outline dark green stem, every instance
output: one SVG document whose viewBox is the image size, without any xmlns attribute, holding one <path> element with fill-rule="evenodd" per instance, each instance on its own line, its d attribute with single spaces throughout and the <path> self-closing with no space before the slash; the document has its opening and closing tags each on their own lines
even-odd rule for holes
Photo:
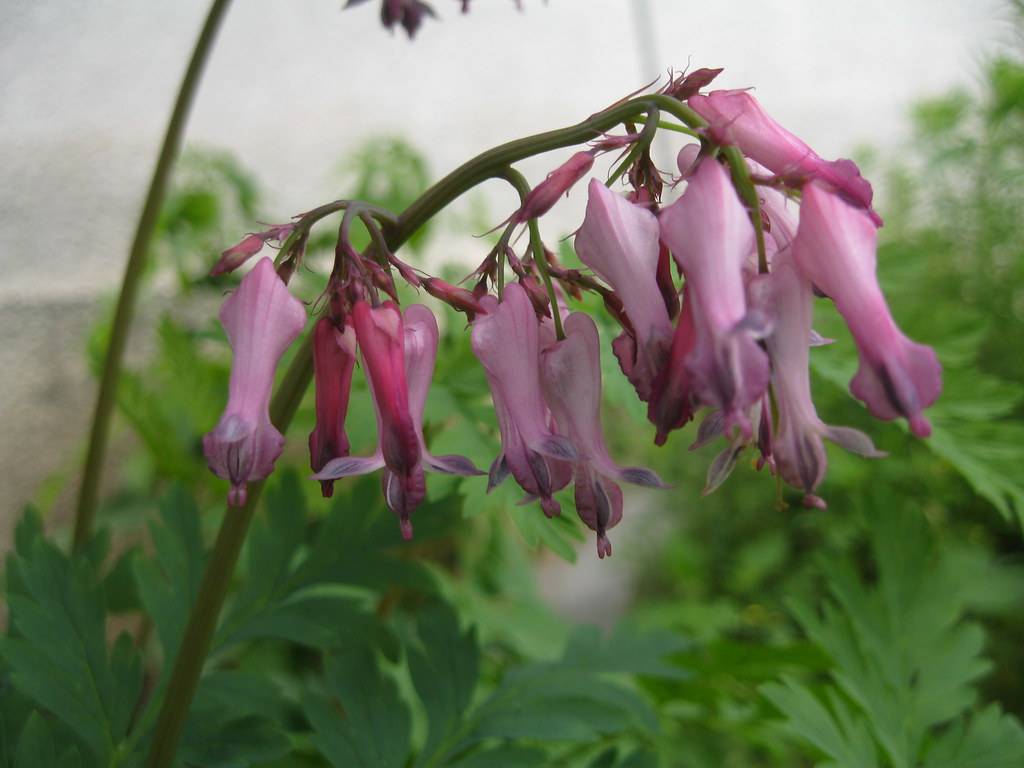
<svg viewBox="0 0 1024 768">
<path fill-rule="evenodd" d="M 160 712 L 146 764 L 148 768 L 166 768 L 172 765 L 191 702 L 194 696 L 238 558 L 262 490 L 263 480 L 249 484 L 247 503 L 240 509 L 228 508 L 222 522 L 178 651 Z M 271 422 L 283 432 L 292 419 L 312 376 L 312 353 L 311 336 L 307 335 L 286 372 L 270 406 Z"/>
<path fill-rule="evenodd" d="M 191 702 L 194 697 L 239 554 L 263 487 L 262 481 L 249 485 L 247 504 L 242 509 L 228 509 L 221 524 L 196 603 L 192 610 L 159 713 L 152 746 L 146 764 L 148 768 L 168 768 L 172 765 Z M 393 253 L 431 218 L 463 193 L 486 180 L 497 177 L 507 178 L 510 164 L 534 155 L 588 141 L 619 123 L 656 106 L 695 128 L 704 127 L 702 119 L 682 103 L 665 95 L 656 94 L 636 98 L 616 105 L 574 126 L 514 141 L 485 152 L 462 165 L 429 189 L 395 220 L 382 222 L 385 242 Z M 312 378 L 311 343 L 308 336 L 287 370 L 271 404 L 271 420 L 281 432 L 285 432 Z M 347 207 L 345 201 L 336 201 L 309 212 L 301 219 L 308 227 L 317 219 Z"/>
<path fill-rule="evenodd" d="M 126 344 L 132 323 L 147 256 L 174 163 L 179 151 L 189 111 L 220 24 L 231 0 L 214 0 L 197 42 L 180 88 L 137 226 L 125 269 L 101 376 L 80 488 L 76 505 L 72 549 L 77 552 L 90 540 L 98 501 L 99 489 Z"/>
</svg>

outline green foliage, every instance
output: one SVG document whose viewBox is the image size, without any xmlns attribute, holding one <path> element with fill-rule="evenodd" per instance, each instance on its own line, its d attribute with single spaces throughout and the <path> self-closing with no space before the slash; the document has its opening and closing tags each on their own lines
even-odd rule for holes
<svg viewBox="0 0 1024 768">
<path fill-rule="evenodd" d="M 665 663 L 665 656 L 681 647 L 678 638 L 623 632 L 602 643 L 595 634 L 585 630 L 571 640 L 561 658 L 554 662 L 521 664 L 510 668 L 488 694 L 480 696 L 480 651 L 474 630 L 461 630 L 451 607 L 436 602 L 418 613 L 415 628 L 404 648 L 410 677 L 427 722 L 427 738 L 417 752 L 409 735 L 410 712 L 371 651 L 348 648 L 327 660 L 327 676 L 330 698 L 312 692 L 306 699 L 306 711 L 315 730 L 315 743 L 334 765 L 403 765 L 415 753 L 415 766 L 451 766 L 484 765 L 486 760 L 509 760 L 511 765 L 543 765 L 558 755 L 589 752 L 591 744 L 610 738 L 653 740 L 658 730 L 657 717 L 644 698 L 611 677 L 611 673 L 639 665 L 652 676 L 678 677 L 680 670 Z M 651 654 L 645 661 L 621 654 L 642 650 Z"/>
<path fill-rule="evenodd" d="M 41 525 L 34 511 L 28 510 L 18 528 L 16 549 L 7 558 L 7 602 L 10 612 L 10 631 L 0 644 L 0 653 L 14 687 L 35 704 L 46 709 L 91 752 L 97 764 L 106 765 L 116 753 L 129 727 L 142 682 L 139 657 L 128 634 L 122 633 L 108 651 L 105 632 L 103 594 L 97 579 L 97 564 L 86 557 L 72 561 L 42 537 Z M 18 745 L 15 761 L 26 760 L 53 745 L 37 713 L 29 716 Z"/>
<path fill-rule="evenodd" d="M 410 746 L 409 730 L 410 720 L 408 709 L 400 699 L 394 682 L 383 676 L 370 650 L 350 648 L 328 660 L 326 670 L 327 688 L 339 703 L 310 694 L 305 703 L 305 709 L 315 731 L 313 742 L 336 768 L 351 766 L 397 768 L 406 764 Z"/>
<path fill-rule="evenodd" d="M 966 606 L 957 571 L 936 553 L 923 519 L 912 511 L 894 509 L 871 512 L 868 521 L 877 583 L 871 584 L 858 574 L 856 560 L 830 561 L 824 568 L 831 598 L 816 609 L 799 600 L 791 607 L 808 636 L 830 656 L 832 681 L 818 695 L 794 677 L 784 677 L 781 684 L 769 683 L 761 691 L 786 717 L 786 730 L 820 750 L 839 766 L 889 766 L 899 768 L 950 764 L 951 756 L 983 755 L 999 744 L 998 758 L 1008 765 L 1024 755 L 1024 731 L 1014 718 L 1002 715 L 996 708 L 970 716 L 977 697 L 975 683 L 991 666 L 982 656 L 983 634 L 978 624 L 960 619 Z M 952 721 L 954 726 L 944 734 L 939 729 Z"/>
</svg>

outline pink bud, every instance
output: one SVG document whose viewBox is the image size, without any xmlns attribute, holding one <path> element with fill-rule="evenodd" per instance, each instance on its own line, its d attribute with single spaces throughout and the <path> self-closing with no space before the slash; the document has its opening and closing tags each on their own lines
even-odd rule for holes
<svg viewBox="0 0 1024 768">
<path fill-rule="evenodd" d="M 591 151 L 581 151 L 574 154 L 564 163 L 548 175 L 546 179 L 531 190 L 514 216 L 514 222 L 523 223 L 541 216 L 548 212 L 569 189 L 589 172 L 593 165 L 594 157 Z"/>
<path fill-rule="evenodd" d="M 347 322 L 340 330 L 331 317 L 323 316 L 317 323 L 313 332 L 313 357 L 316 403 L 316 425 L 309 437 L 310 464 L 313 471 L 318 472 L 332 459 L 349 455 L 350 446 L 345 429 L 345 423 L 355 362 L 356 342 L 354 328 Z M 322 480 L 322 495 L 326 498 L 333 496 L 333 480 Z"/>
<path fill-rule="evenodd" d="M 247 482 L 268 477 L 283 448 L 284 438 L 270 422 L 269 405 L 275 369 L 282 354 L 300 333 L 305 323 L 305 313 L 302 303 L 292 296 L 275 271 L 271 259 L 263 258 L 243 279 L 238 289 L 221 305 L 220 318 L 233 352 L 228 404 L 217 426 L 203 438 L 203 447 L 210 468 L 217 476 L 230 480 L 229 505 L 240 506 L 245 504 Z"/>
<path fill-rule="evenodd" d="M 442 301 L 457 310 L 472 314 L 484 312 L 476 296 L 471 291 L 452 285 L 433 276 L 422 280 L 422 285 L 429 294 Z"/>
<path fill-rule="evenodd" d="M 218 276 L 235 270 L 253 256 L 259 253 L 266 242 L 270 240 L 283 241 L 287 239 L 294 229 L 295 225 L 290 223 L 283 225 L 275 225 L 264 231 L 250 234 L 237 244 L 222 252 L 221 256 L 210 272 L 210 276 Z"/>
</svg>

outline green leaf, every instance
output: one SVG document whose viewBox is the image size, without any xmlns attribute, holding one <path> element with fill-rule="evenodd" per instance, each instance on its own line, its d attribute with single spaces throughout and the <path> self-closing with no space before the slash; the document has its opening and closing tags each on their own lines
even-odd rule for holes
<svg viewBox="0 0 1024 768">
<path fill-rule="evenodd" d="M 824 688 L 829 706 L 792 678 L 783 677 L 783 685 L 768 684 L 760 690 L 787 716 L 786 729 L 831 757 L 837 765 L 875 765 L 875 744 L 879 745 L 892 768 L 914 768 L 933 740 L 942 745 L 939 754 L 969 753 L 974 746 L 957 746 L 966 742 L 964 727 L 976 698 L 975 683 L 990 667 L 982 656 L 983 636 L 979 625 L 960 619 L 969 591 L 959 587 L 961 568 L 957 559 L 940 557 L 922 516 L 916 510 L 877 506 L 868 513 L 871 546 L 877 571 L 877 584 L 866 584 L 849 559 L 830 558 L 821 562 L 832 598 L 815 609 L 803 602 L 792 602 L 792 610 L 810 638 L 828 654 L 833 663 L 831 674 L 835 684 Z M 1010 720 L 996 729 L 994 715 L 978 715 L 978 743 L 996 742 L 1020 726 Z M 940 738 L 939 728 L 948 728 Z"/>
<path fill-rule="evenodd" d="M 21 733 L 14 759 L 13 768 L 39 768 L 55 765 L 56 757 L 53 737 L 48 724 L 40 714 L 34 711 L 29 717 Z"/>
<path fill-rule="evenodd" d="M 291 749 L 291 742 L 279 725 L 268 719 L 255 716 L 245 717 L 222 722 L 215 711 L 197 710 L 189 717 L 179 750 L 179 759 L 186 765 L 202 766 L 206 768 L 246 768 L 268 762 L 288 754 Z"/>
<path fill-rule="evenodd" d="M 124 613 L 138 610 L 141 606 L 135 575 L 135 560 L 139 553 L 139 548 L 131 548 L 122 554 L 111 569 L 103 578 L 101 585 L 107 610 L 111 613 Z"/>
<path fill-rule="evenodd" d="M 350 649 L 329 658 L 327 663 L 326 680 L 330 697 L 309 692 L 304 698 L 304 709 L 313 727 L 312 742 L 335 768 L 402 768 L 410 753 L 410 715 L 393 682 L 382 675 L 378 662 L 369 649 Z"/>
<path fill-rule="evenodd" d="M 548 756 L 543 750 L 510 744 L 500 746 L 475 753 L 463 759 L 450 764 L 454 768 L 518 768 L 534 768 L 545 765 L 548 761 Z"/>
<path fill-rule="evenodd" d="M 603 634 L 597 627 L 580 627 L 571 635 L 563 656 L 563 664 L 604 672 L 617 672 L 678 680 L 688 678 L 689 674 L 677 664 L 670 663 L 665 658 L 686 650 L 690 645 L 677 634 L 665 630 L 642 632 L 626 623 L 620 623 L 609 634 Z"/>
<path fill-rule="evenodd" d="M 1001 712 L 999 706 L 991 705 L 973 717 L 969 723 L 960 722 L 940 736 L 928 751 L 923 768 L 1013 768 L 1024 764 L 1024 729 L 1016 719 Z"/>
<path fill-rule="evenodd" d="M 136 557 L 134 570 L 140 599 L 147 613 L 153 620 L 166 660 L 173 659 L 179 645 L 201 582 L 206 557 L 199 526 L 199 512 L 194 500 L 181 486 L 175 486 L 161 499 L 159 522 L 153 521 L 149 527 L 155 551 L 154 559 Z M 168 674 L 171 664 L 165 664 L 164 675 Z"/>
<path fill-rule="evenodd" d="M 809 690 L 790 677 L 784 675 L 781 683 L 768 683 L 760 687 L 761 692 L 787 718 L 784 726 L 787 731 L 812 745 L 830 758 L 835 766 L 846 768 L 875 768 L 879 765 L 874 744 L 862 718 L 854 716 L 840 698 L 834 700 L 835 715 L 829 711 Z"/>
<path fill-rule="evenodd" d="M 44 539 L 36 538 L 30 545 L 23 537 L 21 550 L 9 559 L 8 568 L 17 577 L 8 583 L 8 602 L 11 612 L 12 634 L 0 642 L 0 654 L 9 666 L 15 687 L 62 722 L 86 744 L 98 762 L 105 765 L 126 732 L 141 688 L 141 671 L 138 656 L 125 633 L 107 653 L 103 596 L 88 560 L 71 561 Z"/>
<path fill-rule="evenodd" d="M 532 739 L 558 741 L 586 741 L 640 727 L 654 731 L 657 727 L 656 716 L 647 703 L 629 689 L 577 668 L 555 664 L 532 664 L 517 668 L 507 674 L 499 687 L 473 714 L 475 723 L 474 738 L 494 737 L 508 739 Z"/>
<path fill-rule="evenodd" d="M 419 644 L 409 643 L 406 650 L 409 669 L 414 686 L 427 711 L 428 723 L 428 737 L 417 765 L 431 765 L 436 758 L 445 754 L 452 734 L 457 730 L 477 683 L 480 659 L 475 630 L 460 631 L 455 613 L 446 603 L 436 603 L 419 614 L 417 622 Z"/>
</svg>

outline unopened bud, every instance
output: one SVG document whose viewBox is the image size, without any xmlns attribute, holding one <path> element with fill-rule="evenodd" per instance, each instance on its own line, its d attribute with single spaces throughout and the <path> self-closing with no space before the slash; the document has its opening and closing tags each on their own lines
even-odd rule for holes
<svg viewBox="0 0 1024 768">
<path fill-rule="evenodd" d="M 548 212 L 569 189 L 589 172 L 593 165 L 594 157 L 591 151 L 580 151 L 571 156 L 568 160 L 551 173 L 527 195 L 520 209 L 514 216 L 514 222 L 523 223 L 541 216 Z"/>
<path fill-rule="evenodd" d="M 421 281 L 422 285 L 429 294 L 442 301 L 459 311 L 476 314 L 485 312 L 473 292 L 453 285 L 436 277 L 428 277 Z"/>
</svg>

